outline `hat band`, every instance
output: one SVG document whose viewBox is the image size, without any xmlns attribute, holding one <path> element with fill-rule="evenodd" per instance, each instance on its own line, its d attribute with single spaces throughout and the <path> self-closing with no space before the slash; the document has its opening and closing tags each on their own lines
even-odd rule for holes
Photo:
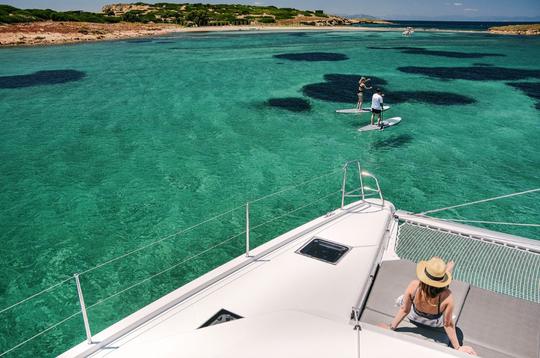
<svg viewBox="0 0 540 358">
<path fill-rule="evenodd" d="M 446 275 L 445 275 L 441 277 L 434 276 L 428 273 L 427 269 L 425 267 L 424 272 L 428 278 L 432 279 L 430 280 L 438 281 L 442 281 L 444 280 Z"/>
</svg>

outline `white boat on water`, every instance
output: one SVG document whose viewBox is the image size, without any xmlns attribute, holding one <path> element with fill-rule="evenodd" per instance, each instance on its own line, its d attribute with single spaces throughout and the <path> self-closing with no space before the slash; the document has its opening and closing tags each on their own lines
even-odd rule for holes
<svg viewBox="0 0 540 358">
<path fill-rule="evenodd" d="M 81 311 L 86 323 L 87 340 L 67 351 L 60 357 L 366 357 L 450 357 L 467 355 L 446 346 L 444 331 L 417 326 L 405 320 L 395 332 L 381 328 L 377 324 L 390 322 L 396 311 L 395 300 L 415 276 L 415 261 L 437 255 L 457 261 L 455 279 L 451 285 L 455 300 L 456 325 L 463 333 L 463 344 L 472 346 L 481 357 L 539 357 L 540 341 L 540 241 L 532 240 L 398 210 L 384 198 L 377 179 L 362 170 L 357 161 L 345 165 L 340 207 L 254 248 L 249 247 L 249 215 L 246 215 L 246 253 L 190 282 L 93 336 L 87 323 L 83 297 L 81 295 Z M 355 187 L 350 187 L 353 173 L 359 181 Z"/>
<path fill-rule="evenodd" d="M 411 27 L 407 27 L 402 33 L 403 36 L 412 36 L 410 35 L 414 34 L 414 29 Z"/>
</svg>

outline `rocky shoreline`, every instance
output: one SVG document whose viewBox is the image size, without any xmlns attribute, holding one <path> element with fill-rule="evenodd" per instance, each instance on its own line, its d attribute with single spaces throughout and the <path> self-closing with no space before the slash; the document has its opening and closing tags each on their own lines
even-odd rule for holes
<svg viewBox="0 0 540 358">
<path fill-rule="evenodd" d="M 512 25 L 495 27 L 489 28 L 489 32 L 494 34 L 515 35 L 537 36 L 540 35 L 540 24 L 527 24 L 523 25 Z"/>
<path fill-rule="evenodd" d="M 403 28 L 393 27 L 366 27 L 346 25 L 298 25 L 297 23 L 283 24 L 232 25 L 216 26 L 187 27 L 175 24 L 148 24 L 123 22 L 110 24 L 77 22 L 59 22 L 47 21 L 4 25 L 0 23 L 0 47 L 56 45 L 85 42 L 118 40 L 160 36 L 174 33 L 185 32 L 267 31 L 384 31 L 403 31 Z M 540 24 L 538 30 L 508 29 L 491 28 L 487 31 L 455 30 L 417 29 L 417 31 L 439 32 L 490 33 L 496 34 L 533 35 L 540 35 Z"/>
<path fill-rule="evenodd" d="M 48 22 L 40 22 L 0 25 L 0 47 L 55 45 L 75 43 L 124 39 L 159 36 L 180 32 L 205 32 L 244 31 L 292 31 L 301 30 L 306 31 L 323 29 L 327 30 L 350 31 L 384 31 L 389 29 L 379 28 L 378 29 L 338 24 L 300 25 L 296 23 L 274 25 L 236 25 L 214 26 L 186 27 L 174 24 L 152 24 L 130 23 L 126 22 L 111 24 L 73 22 Z"/>
<path fill-rule="evenodd" d="M 13 46 L 25 46 L 48 45 L 62 44 L 84 42 L 106 40 L 114 40 L 163 35 L 177 31 L 183 28 L 178 25 L 170 24 L 150 24 L 128 23 L 103 24 L 99 23 L 65 22 L 56 22 L 48 21 L 46 22 L 36 22 L 4 25 L 0 25 L 0 47 Z"/>
</svg>

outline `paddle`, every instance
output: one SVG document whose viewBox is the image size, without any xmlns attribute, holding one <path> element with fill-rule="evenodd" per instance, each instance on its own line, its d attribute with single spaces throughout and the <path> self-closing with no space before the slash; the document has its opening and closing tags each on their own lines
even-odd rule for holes
<svg viewBox="0 0 540 358">
<path fill-rule="evenodd" d="M 380 130 L 384 130 L 383 116 L 384 110 L 384 104 L 382 101 L 381 105 L 380 122 Z M 380 95 L 383 96 L 383 94 Z"/>
</svg>

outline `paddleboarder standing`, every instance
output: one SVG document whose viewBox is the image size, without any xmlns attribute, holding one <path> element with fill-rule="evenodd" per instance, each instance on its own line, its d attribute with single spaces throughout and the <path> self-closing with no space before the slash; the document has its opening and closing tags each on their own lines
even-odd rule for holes
<svg viewBox="0 0 540 358">
<path fill-rule="evenodd" d="M 376 115 L 378 116 L 378 120 L 377 125 L 378 126 L 382 128 L 382 120 L 383 102 L 383 98 L 384 94 L 382 92 L 380 88 L 377 88 L 375 93 L 374 93 L 372 97 L 371 112 L 372 112 L 371 119 L 371 125 L 375 124 L 374 123 L 374 116 Z"/>
<path fill-rule="evenodd" d="M 363 98 L 364 92 L 367 90 L 373 88 L 371 87 L 367 87 L 367 82 L 371 80 L 370 78 L 366 79 L 365 77 L 361 77 L 360 81 L 359 79 L 358 98 L 357 110 L 362 110 Z"/>
</svg>

